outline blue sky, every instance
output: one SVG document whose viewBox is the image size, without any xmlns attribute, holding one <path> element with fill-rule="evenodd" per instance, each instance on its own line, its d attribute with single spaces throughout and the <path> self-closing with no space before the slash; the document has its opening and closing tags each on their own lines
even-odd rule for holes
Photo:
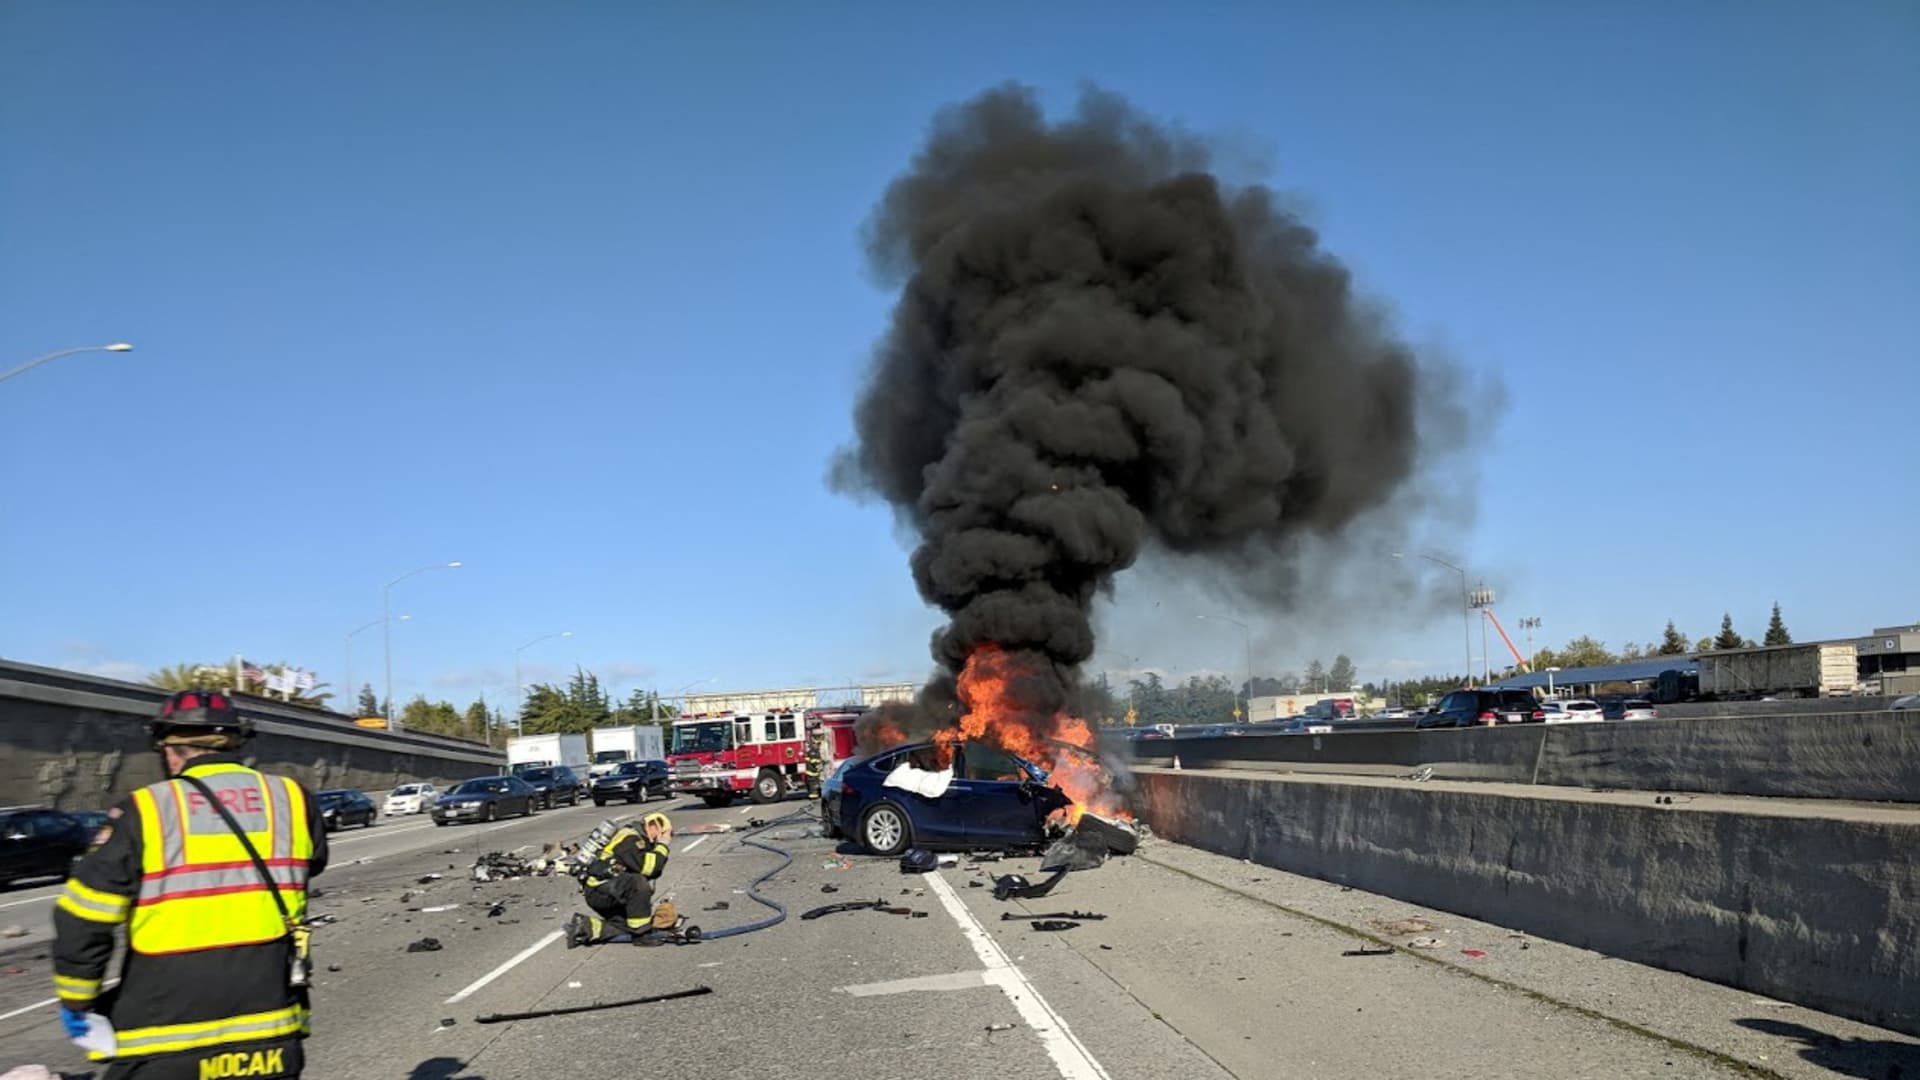
<svg viewBox="0 0 1920 1080">
<path fill-rule="evenodd" d="M 1546 13 L 1523 4 L 1203 5 L 1209 14 L 1073 5 L 977 5 L 968 15 L 824 4 L 807 13 L 608 3 L 277 6 L 13 3 L 0 13 L 0 368 L 60 347 L 127 339 L 137 352 L 66 359 L 0 385 L 0 656 L 124 675 L 183 660 L 287 657 L 339 680 L 345 632 L 380 615 L 381 583 L 420 564 L 464 561 L 396 588 L 395 696 L 508 694 L 515 646 L 553 630 L 575 633 L 526 652 L 529 677 L 587 664 L 620 690 L 707 680 L 734 687 L 922 676 L 935 616 L 917 601 L 888 512 L 832 495 L 821 480 L 890 302 L 864 271 L 856 230 L 937 109 L 1012 78 L 1063 111 L 1089 79 L 1225 145 L 1225 170 L 1285 189 L 1410 337 L 1505 385 L 1505 413 L 1489 411 L 1476 526 L 1449 551 L 1500 591 L 1503 617 L 1542 616 L 1547 639 L 1648 640 L 1671 617 L 1699 637 L 1727 610 L 1755 637 L 1776 597 L 1800 637 L 1842 635 L 1920 617 L 1915 409 L 1920 391 L 1920 12 L 1904 3 L 1595 5 Z M 1458 669 L 1458 622 L 1392 614 L 1321 635 L 1315 613 L 1264 612 L 1123 582 L 1099 666 L 1239 670 L 1238 632 L 1190 618 L 1227 609 L 1254 623 L 1263 671 L 1349 651 L 1366 677 Z M 379 680 L 378 631 L 358 638 L 354 681 Z"/>
</svg>

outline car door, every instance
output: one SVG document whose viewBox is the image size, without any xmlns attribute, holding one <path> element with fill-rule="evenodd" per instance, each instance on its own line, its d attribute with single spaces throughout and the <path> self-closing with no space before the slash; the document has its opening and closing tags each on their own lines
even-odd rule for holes
<svg viewBox="0 0 1920 1080">
<path fill-rule="evenodd" d="M 955 776 L 946 797 L 959 821 L 961 837 L 967 844 L 986 847 L 1031 843 L 1043 837 L 1043 819 L 1034 790 L 1025 780 L 1024 769 L 1011 755 L 982 743 L 968 742 L 961 747 L 955 760 Z"/>
<path fill-rule="evenodd" d="M 31 870 L 25 871 L 37 875 L 65 875 L 76 857 L 84 851 L 84 827 L 75 819 L 61 812 L 41 810 L 23 814 L 21 824 L 28 837 Z"/>
</svg>

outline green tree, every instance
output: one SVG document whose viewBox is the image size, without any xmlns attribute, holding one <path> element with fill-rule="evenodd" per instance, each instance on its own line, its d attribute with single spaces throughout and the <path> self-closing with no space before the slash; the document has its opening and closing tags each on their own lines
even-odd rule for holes
<svg viewBox="0 0 1920 1080">
<path fill-rule="evenodd" d="M 458 736 L 463 734 L 463 717 L 453 704 L 444 701 L 430 702 L 423 696 L 416 696 L 403 707 L 398 718 L 398 723 L 403 729 L 441 735 Z"/>
<path fill-rule="evenodd" d="M 1629 641 L 1623 644 L 1618 655 L 1620 661 L 1631 661 L 1643 659 L 1648 655 L 1645 648 L 1638 643 Z"/>
<path fill-rule="evenodd" d="M 1306 693 L 1319 693 L 1326 692 L 1326 685 L 1328 678 L 1328 671 L 1319 659 L 1312 660 L 1303 675 L 1302 691 Z"/>
<path fill-rule="evenodd" d="M 1139 725 L 1146 726 L 1163 723 L 1177 723 L 1176 706 L 1157 672 L 1149 671 L 1144 678 L 1131 680 L 1129 686 L 1133 707 L 1137 714 Z"/>
<path fill-rule="evenodd" d="M 1701 637 L 1695 644 L 1694 651 L 1700 653 L 1714 651 L 1717 647 L 1715 643 L 1717 639 L 1710 637 Z"/>
<path fill-rule="evenodd" d="M 1666 625 L 1661 642 L 1656 651 L 1656 655 L 1669 656 L 1684 655 L 1690 651 L 1689 641 L 1684 634 L 1677 630 L 1674 621 L 1670 619 Z"/>
<path fill-rule="evenodd" d="M 463 734 L 491 745 L 494 741 L 493 734 L 492 714 L 483 697 L 470 704 L 462 718 Z"/>
<path fill-rule="evenodd" d="M 370 684 L 363 684 L 357 698 L 357 716 L 361 718 L 383 716 L 378 699 L 372 690 Z"/>
<path fill-rule="evenodd" d="M 1745 647 L 1747 642 L 1734 628 L 1730 613 L 1725 613 L 1723 617 L 1720 631 L 1713 640 L 1715 650 L 1738 649 Z"/>
<path fill-rule="evenodd" d="M 1606 649 L 1603 643 L 1587 635 L 1583 635 L 1570 641 L 1559 653 L 1559 667 L 1570 668 L 1601 666 L 1617 662 L 1617 657 L 1610 651 Z"/>
<path fill-rule="evenodd" d="M 193 689 L 213 689 L 226 687 L 231 681 L 231 669 L 218 665 L 182 663 L 163 668 L 149 674 L 146 679 L 149 684 L 162 689 L 175 692 Z"/>
<path fill-rule="evenodd" d="M 1327 674 L 1329 691 L 1348 692 L 1352 691 L 1357 674 L 1352 660 L 1346 654 L 1339 654 Z"/>
<path fill-rule="evenodd" d="M 1763 644 L 1767 646 L 1779 646 L 1791 644 L 1793 640 L 1783 620 L 1780 605 L 1776 600 L 1772 606 L 1770 622 L 1764 636 Z"/>
</svg>

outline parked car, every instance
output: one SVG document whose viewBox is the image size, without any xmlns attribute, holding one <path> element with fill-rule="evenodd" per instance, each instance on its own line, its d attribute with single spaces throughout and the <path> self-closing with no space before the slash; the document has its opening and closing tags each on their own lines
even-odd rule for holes
<svg viewBox="0 0 1920 1080">
<path fill-rule="evenodd" d="M 18 880 L 42 877 L 65 877 L 74 861 L 87 851 L 94 833 L 77 816 L 50 808 L 16 807 L 0 810 L 0 887 Z"/>
<path fill-rule="evenodd" d="M 325 826 L 329 831 L 348 827 L 355 824 L 367 827 L 374 825 L 378 812 L 372 800 L 362 792 L 354 789 L 331 789 L 318 792 L 317 797 Z"/>
<path fill-rule="evenodd" d="M 1551 724 L 1590 722 L 1597 722 L 1603 719 L 1602 708 L 1597 702 L 1587 699 L 1555 699 L 1540 702 L 1540 707 L 1545 715 L 1545 722 Z"/>
<path fill-rule="evenodd" d="M 538 809 L 550 809 L 564 801 L 567 806 L 577 805 L 587 790 L 586 786 L 569 767 L 560 765 L 534 767 L 522 770 L 517 774 L 520 779 L 536 791 Z"/>
<path fill-rule="evenodd" d="M 966 742 L 954 749 L 952 781 L 939 797 L 930 797 L 884 783 L 897 767 L 908 763 L 929 771 L 938 771 L 938 752 L 931 743 L 913 744 L 842 764 L 823 786 L 822 812 L 827 831 L 834 836 L 844 832 L 873 855 L 896 856 L 908 848 L 1009 848 L 1037 846 L 1045 841 L 1047 817 L 1070 803 L 1066 796 L 1046 783 L 1047 773 L 1029 762 L 980 743 Z"/>
<path fill-rule="evenodd" d="M 1416 728 L 1453 728 L 1529 722 L 1544 722 L 1546 715 L 1532 694 L 1524 689 L 1458 689 L 1445 696 L 1432 714 L 1419 718 L 1416 722 Z"/>
<path fill-rule="evenodd" d="M 538 796 L 534 788 L 513 775 L 483 777 L 466 781 L 439 795 L 429 813 L 437 827 L 465 821 L 492 821 L 512 815 L 526 816 L 533 813 Z"/>
<path fill-rule="evenodd" d="M 590 794 L 595 806 L 604 806 L 608 801 L 621 800 L 631 803 L 641 803 L 656 794 L 663 798 L 669 797 L 670 771 L 666 761 L 657 760 L 621 761 L 612 771 L 593 779 Z"/>
<path fill-rule="evenodd" d="M 400 816 L 426 812 L 432 805 L 438 793 L 435 785 L 428 783 L 414 783 L 397 786 L 387 795 L 382 811 L 385 816 Z"/>
<path fill-rule="evenodd" d="M 109 815 L 104 811 L 68 811 L 67 813 L 79 821 L 90 837 L 90 847 L 100 839 L 101 830 L 105 829 L 110 820 Z"/>
<path fill-rule="evenodd" d="M 1657 711 L 1653 703 L 1644 699 L 1621 699 L 1606 703 L 1602 708 L 1602 716 L 1609 721 L 1632 720 L 1650 720 L 1657 719 Z"/>
<path fill-rule="evenodd" d="M 1891 702 L 1889 709 L 1897 711 L 1920 710 L 1920 693 L 1897 698 Z"/>
</svg>

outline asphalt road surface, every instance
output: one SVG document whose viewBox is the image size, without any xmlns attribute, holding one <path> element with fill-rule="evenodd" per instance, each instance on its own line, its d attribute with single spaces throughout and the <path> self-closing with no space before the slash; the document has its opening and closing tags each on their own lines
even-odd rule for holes
<svg viewBox="0 0 1920 1080">
<path fill-rule="evenodd" d="M 759 835 L 794 857 L 763 889 L 793 914 L 768 930 L 687 946 L 565 948 L 560 927 L 579 905 L 577 885 L 563 877 L 473 884 L 469 867 L 486 850 L 536 855 L 542 842 L 579 839 L 600 817 L 634 808 L 566 808 L 500 824 L 437 828 L 417 817 L 335 836 L 335 865 L 315 882 L 312 912 L 338 918 L 317 934 L 316 1022 L 308 1053 L 310 1077 L 505 1080 L 566 1071 L 682 1078 L 1051 1078 L 1343 1078 L 1920 1077 L 1920 1041 L 1383 898 L 1157 841 L 1098 869 L 1070 875 L 1048 899 L 1002 903 L 990 896 L 991 875 L 1016 871 L 1036 876 L 1034 859 L 973 862 L 929 875 L 902 876 L 894 861 L 851 856 L 812 829 L 812 804 L 796 799 L 773 807 L 651 803 L 673 813 L 678 834 L 661 892 L 708 932 L 768 915 L 744 891 L 780 858 L 699 827 L 802 814 Z M 30 1062 L 86 1076 L 84 1059 L 60 1037 L 42 935 L 0 944 L 0 1068 Z M 706 996 L 587 1013 L 485 1025 L 476 1017 L 684 991 L 709 986 Z M 0 892 L 0 921 L 40 931 L 50 917 L 45 888 Z M 924 918 L 854 910 L 803 922 L 798 915 L 820 904 L 877 899 L 925 913 Z M 1108 915 L 1065 932 L 1034 931 L 1029 916 L 1073 909 Z M 439 951 L 406 951 L 426 936 L 441 942 Z"/>
</svg>

